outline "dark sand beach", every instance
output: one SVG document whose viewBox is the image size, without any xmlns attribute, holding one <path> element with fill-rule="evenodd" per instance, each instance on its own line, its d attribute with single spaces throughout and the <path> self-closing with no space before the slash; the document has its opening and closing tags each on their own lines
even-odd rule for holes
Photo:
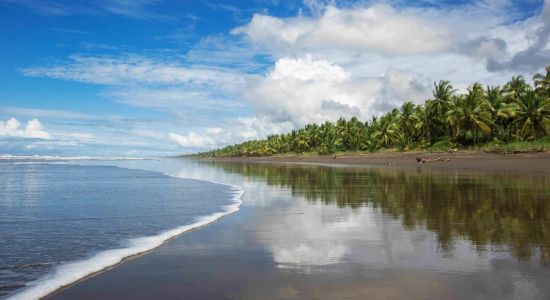
<svg viewBox="0 0 550 300">
<path fill-rule="evenodd" d="M 450 158 L 450 161 L 418 164 L 415 159 L 419 154 L 388 155 L 325 157 L 307 157 L 224 159 L 200 162 L 213 170 L 233 175 L 245 190 L 241 210 L 214 223 L 171 240 L 155 251 L 130 259 L 119 265 L 81 281 L 52 295 L 48 299 L 546 299 L 550 296 L 550 213 L 550 156 L 546 153 L 509 155 L 475 154 L 423 154 L 422 157 Z M 328 163 L 363 165 L 356 168 L 315 165 Z"/>
<path fill-rule="evenodd" d="M 537 153 L 509 154 L 496 154 L 476 152 L 437 153 L 417 152 L 405 152 L 407 153 L 362 154 L 354 155 L 350 154 L 332 155 L 296 155 L 261 157 L 242 157 L 214 158 L 213 161 L 259 162 L 284 163 L 302 163 L 325 164 L 347 165 L 358 166 L 368 166 L 400 168 L 423 168 L 457 170 L 457 169 L 482 171 L 485 170 L 507 170 L 530 171 L 539 171 L 550 172 L 550 153 L 543 152 Z M 431 162 L 419 164 L 417 158 L 428 160 L 431 158 Z"/>
</svg>

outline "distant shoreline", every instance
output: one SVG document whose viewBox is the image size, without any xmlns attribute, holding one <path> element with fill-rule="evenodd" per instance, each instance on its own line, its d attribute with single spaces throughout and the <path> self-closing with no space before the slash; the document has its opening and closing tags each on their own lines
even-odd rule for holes
<svg viewBox="0 0 550 300">
<path fill-rule="evenodd" d="M 433 153 L 427 152 L 402 152 L 400 153 L 372 153 L 329 155 L 282 155 L 263 157 L 232 157 L 200 158 L 200 160 L 209 161 L 214 161 L 272 163 L 295 163 L 326 164 L 348 166 L 365 166 L 380 167 L 446 169 L 451 170 L 463 169 L 478 170 L 499 170 L 522 171 L 539 171 L 550 173 L 550 153 L 546 152 L 511 154 L 498 154 L 478 152 Z M 417 158 L 424 159 L 425 163 L 418 163 Z"/>
</svg>

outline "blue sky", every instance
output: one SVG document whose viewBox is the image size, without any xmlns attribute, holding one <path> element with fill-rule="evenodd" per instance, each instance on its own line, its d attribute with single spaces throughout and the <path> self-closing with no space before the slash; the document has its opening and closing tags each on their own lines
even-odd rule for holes
<svg viewBox="0 0 550 300">
<path fill-rule="evenodd" d="M 0 154 L 96 155 L 101 156 L 153 156 L 195 152 L 290 130 L 311 122 L 320 122 L 354 115 L 365 118 L 381 113 L 408 100 L 419 102 L 430 96 L 432 81 L 450 79 L 460 91 L 475 81 L 501 85 L 514 74 L 522 74 L 529 78 L 549 63 L 550 8 L 542 1 L 533 0 L 515 1 L 497 0 L 471 1 L 276 1 L 204 1 L 122 0 L 78 1 L 0 0 Z"/>
</svg>

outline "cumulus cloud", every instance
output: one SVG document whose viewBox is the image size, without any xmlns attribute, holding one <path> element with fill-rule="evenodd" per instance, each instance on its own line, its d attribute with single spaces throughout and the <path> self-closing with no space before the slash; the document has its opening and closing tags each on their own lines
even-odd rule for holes
<svg viewBox="0 0 550 300">
<path fill-rule="evenodd" d="M 507 51 L 507 45 L 506 41 L 501 38 L 495 38 L 484 36 L 479 37 L 475 38 L 465 41 L 457 46 L 457 49 L 461 52 L 465 54 L 476 58 L 493 60 L 498 59 L 505 58 Z"/>
<path fill-rule="evenodd" d="M 0 121 L 0 137 L 12 137 L 23 138 L 46 139 L 50 139 L 51 135 L 46 131 L 44 127 L 39 120 L 35 119 L 29 120 L 23 128 L 18 120 L 14 118 L 10 118 L 9 120 L 5 121 Z"/>
<path fill-rule="evenodd" d="M 404 56 L 409 59 L 419 59 L 410 55 L 425 55 L 422 60 L 437 59 L 437 55 L 457 54 L 471 58 L 470 64 L 483 62 L 487 64 L 487 71 L 493 72 L 503 70 L 532 72 L 548 61 L 550 51 L 547 47 L 550 30 L 548 25 L 550 18 L 548 0 L 541 14 L 526 18 L 521 5 L 514 5 L 514 1 L 474 1 L 469 3 L 442 8 L 437 6 L 419 7 L 405 5 L 393 6 L 378 3 L 373 5 L 356 5 L 340 8 L 332 4 L 326 5 L 318 1 L 307 2 L 313 13 L 308 16 L 300 14 L 293 17 L 282 18 L 263 14 L 255 14 L 249 23 L 234 29 L 231 33 L 245 36 L 257 47 L 266 49 L 279 58 L 309 53 L 332 62 L 354 64 L 361 61 L 373 61 L 377 56 L 390 57 Z"/>
<path fill-rule="evenodd" d="M 310 56 L 295 59 L 283 58 L 277 61 L 273 70 L 253 86 L 248 92 L 248 97 L 254 102 L 258 113 L 267 117 L 272 123 L 289 122 L 296 127 L 302 126 L 308 123 L 317 123 L 329 120 L 333 121 L 341 117 L 349 118 L 353 116 L 366 118 L 386 110 L 390 107 L 407 100 L 419 101 L 425 98 L 429 93 L 425 83 L 420 81 L 412 74 L 393 69 L 387 70 L 383 76 L 375 77 L 364 77 L 354 76 L 336 64 L 323 60 L 315 60 Z"/>
<path fill-rule="evenodd" d="M 278 61 L 272 71 L 256 83 L 248 93 L 248 97 L 254 102 L 259 113 L 268 116 L 274 121 L 280 122 L 289 121 L 298 126 L 308 123 L 337 118 L 340 114 L 349 112 L 349 107 L 355 107 L 359 112 L 366 100 L 364 96 L 374 92 L 373 87 L 355 82 L 343 68 L 324 60 L 314 60 L 310 57 L 294 59 L 283 58 Z"/>
<path fill-rule="evenodd" d="M 436 26 L 409 13 L 397 11 L 389 5 L 378 4 L 365 8 L 343 9 L 330 5 L 325 8 L 323 14 L 316 18 L 300 16 L 287 19 L 282 19 L 266 15 L 256 14 L 249 23 L 232 31 L 235 34 L 245 34 L 257 45 L 265 46 L 285 52 L 291 49 L 309 50 L 315 47 L 328 47 L 358 51 L 369 51 L 376 50 L 387 54 L 410 53 L 421 53 L 439 51 L 449 48 L 450 32 L 444 28 Z"/>
<path fill-rule="evenodd" d="M 550 0 L 545 0 L 544 7 L 541 16 L 536 17 L 534 24 L 527 24 L 535 27 L 528 36 L 528 47 L 516 53 L 508 59 L 500 60 L 499 57 L 490 59 L 487 65 L 489 70 L 493 71 L 508 70 L 515 70 L 531 72 L 538 70 L 550 62 L 550 50 L 549 46 L 550 36 Z"/>
<path fill-rule="evenodd" d="M 379 78 L 380 84 L 380 88 L 377 94 L 376 100 L 370 108 L 370 112 L 377 113 L 386 112 L 401 105 L 405 101 L 410 101 L 420 103 L 427 99 L 431 93 L 428 79 L 416 73 L 406 72 L 395 69 L 388 69 L 383 77 Z"/>
</svg>

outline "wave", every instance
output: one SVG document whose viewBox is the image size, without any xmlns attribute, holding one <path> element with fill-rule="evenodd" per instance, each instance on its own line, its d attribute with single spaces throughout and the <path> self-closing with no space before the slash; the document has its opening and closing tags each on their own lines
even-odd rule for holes
<svg viewBox="0 0 550 300">
<path fill-rule="evenodd" d="M 130 239 L 127 241 L 128 245 L 127 247 L 105 250 L 99 252 L 89 258 L 83 260 L 62 264 L 55 268 L 52 272 L 37 280 L 30 283 L 21 291 L 12 295 L 9 299 L 17 300 L 22 299 L 39 299 L 54 293 L 60 289 L 101 271 L 118 264 L 130 257 L 154 250 L 162 245 L 167 241 L 184 233 L 207 225 L 214 222 L 224 216 L 238 211 L 242 202 L 241 198 L 244 192 L 242 188 L 235 185 L 207 180 L 202 180 L 218 184 L 229 186 L 232 191 L 232 204 L 220 207 L 224 210 L 205 216 L 197 217 L 194 223 L 163 231 L 156 235 Z"/>
</svg>

